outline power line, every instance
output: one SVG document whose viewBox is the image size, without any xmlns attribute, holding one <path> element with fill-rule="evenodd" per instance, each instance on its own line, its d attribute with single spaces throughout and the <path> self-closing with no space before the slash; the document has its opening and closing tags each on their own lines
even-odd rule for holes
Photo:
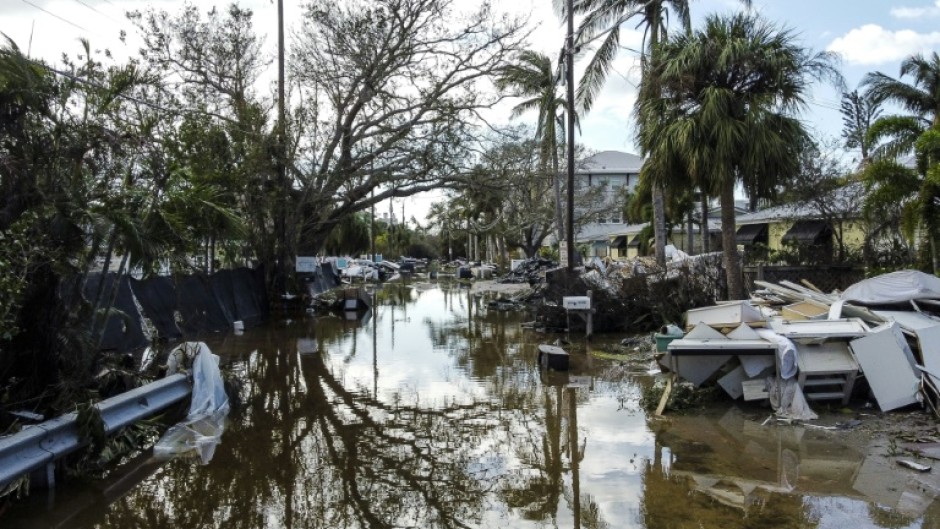
<svg viewBox="0 0 940 529">
<path fill-rule="evenodd" d="M 88 30 L 82 27 L 39 6 L 33 3 L 28 0 L 22 0 L 23 2 L 60 20 L 74 27 L 79 29 L 84 32 L 88 33 Z"/>
<path fill-rule="evenodd" d="M 121 22 L 115 19 L 109 15 L 100 11 L 92 6 L 88 4 L 83 0 L 74 0 L 78 3 L 84 6 L 94 12 L 105 17 L 114 22 L 120 24 Z"/>
</svg>

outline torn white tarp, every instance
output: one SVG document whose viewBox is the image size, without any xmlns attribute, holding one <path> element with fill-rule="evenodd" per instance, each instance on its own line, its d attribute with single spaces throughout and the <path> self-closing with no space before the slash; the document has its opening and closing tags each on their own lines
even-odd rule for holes
<svg viewBox="0 0 940 529">
<path fill-rule="evenodd" d="M 171 351 L 170 358 L 193 357 L 192 369 L 193 387 L 190 409 L 186 419 L 170 428 L 154 446 L 154 456 L 168 458 L 183 455 L 193 455 L 198 457 L 203 464 L 207 464 L 211 459 L 224 431 L 224 422 L 229 410 L 229 404 L 218 364 L 220 358 L 213 354 L 204 342 L 188 342 Z"/>
<path fill-rule="evenodd" d="M 903 270 L 882 275 L 859 282 L 846 289 L 842 295 L 842 299 L 849 301 L 867 304 L 879 304 L 904 303 L 911 300 L 926 299 L 940 299 L 940 278 L 914 270 Z"/>
<path fill-rule="evenodd" d="M 788 380 L 794 377 L 797 373 L 797 350 L 795 345 L 791 340 L 768 329 L 760 329 L 756 332 L 762 339 L 776 344 L 779 363 L 779 375 L 783 380 Z"/>
<path fill-rule="evenodd" d="M 818 415 L 811 410 L 796 379 L 782 380 L 778 378 L 768 377 L 766 382 L 771 404 L 777 416 L 784 419 L 805 421 L 818 419 Z"/>
</svg>

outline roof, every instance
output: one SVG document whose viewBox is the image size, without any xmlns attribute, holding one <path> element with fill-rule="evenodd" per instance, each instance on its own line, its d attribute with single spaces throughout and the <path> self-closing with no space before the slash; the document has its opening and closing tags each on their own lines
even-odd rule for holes
<svg viewBox="0 0 940 529">
<path fill-rule="evenodd" d="M 620 151 L 601 151 L 581 161 L 576 168 L 576 173 L 581 174 L 612 174 L 639 173 L 644 161 L 640 156 Z"/>
<path fill-rule="evenodd" d="M 802 202 L 780 205 L 737 216 L 736 225 L 752 224 L 772 222 L 777 220 L 818 218 L 823 215 L 815 204 Z M 858 198 L 865 191 L 862 182 L 852 182 L 833 191 L 829 203 L 833 205 L 833 211 L 841 213 L 850 212 L 859 206 Z"/>
</svg>

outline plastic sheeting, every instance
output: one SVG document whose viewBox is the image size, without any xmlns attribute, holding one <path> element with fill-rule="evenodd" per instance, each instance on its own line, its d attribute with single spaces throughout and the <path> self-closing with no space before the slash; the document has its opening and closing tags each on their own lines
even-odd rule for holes
<svg viewBox="0 0 940 529">
<path fill-rule="evenodd" d="M 202 464 L 206 464 L 212 459 L 216 447 L 220 443 L 225 421 L 229 411 L 229 403 L 219 368 L 219 357 L 213 354 L 204 342 L 187 342 L 172 350 L 168 361 L 168 374 L 175 372 L 188 358 L 192 358 L 192 367 L 193 389 L 190 408 L 186 419 L 170 428 L 154 446 L 154 455 L 161 458 L 169 458 L 185 456 L 198 458 Z"/>
<path fill-rule="evenodd" d="M 234 322 L 241 321 L 247 328 L 256 325 L 267 319 L 269 312 L 265 290 L 263 269 L 238 268 L 231 270 L 222 270 L 210 276 L 198 275 L 193 276 L 155 277 L 140 281 L 132 280 L 131 285 L 134 294 L 143 309 L 144 315 L 151 320 L 161 339 L 173 341 L 180 339 L 186 334 L 191 335 L 207 331 L 221 332 L 232 328 Z"/>
<path fill-rule="evenodd" d="M 308 294 L 312 297 L 321 294 L 339 286 L 340 280 L 332 262 L 327 261 L 320 263 L 315 272 L 304 279 L 308 289 Z"/>
<path fill-rule="evenodd" d="M 756 331 L 761 338 L 767 341 L 777 344 L 779 364 L 779 376 L 786 381 L 796 376 L 798 371 L 797 350 L 796 346 L 791 340 L 768 329 L 757 329 Z"/>
<path fill-rule="evenodd" d="M 818 419 L 818 415 L 810 408 L 796 379 L 782 380 L 778 378 L 769 377 L 766 381 L 771 405 L 777 416 L 783 419 L 805 421 Z"/>
<path fill-rule="evenodd" d="M 903 270 L 882 275 L 858 282 L 845 290 L 842 295 L 843 300 L 867 304 L 882 304 L 905 303 L 911 300 L 926 299 L 940 299 L 940 278 L 914 270 Z"/>
</svg>

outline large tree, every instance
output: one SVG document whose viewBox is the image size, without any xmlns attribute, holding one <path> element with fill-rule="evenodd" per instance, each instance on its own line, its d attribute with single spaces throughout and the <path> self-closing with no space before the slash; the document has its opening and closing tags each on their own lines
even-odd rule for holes
<svg viewBox="0 0 940 529">
<path fill-rule="evenodd" d="M 589 110 L 605 82 L 613 62 L 620 48 L 620 31 L 623 24 L 632 19 L 639 19 L 639 26 L 644 27 L 644 43 L 642 51 L 644 83 L 645 89 L 650 92 L 649 97 L 659 97 L 659 85 L 650 76 L 649 64 L 656 60 L 660 41 L 668 36 L 668 23 L 670 11 L 676 16 L 686 32 L 691 30 L 689 0 L 577 0 L 574 5 L 574 13 L 581 13 L 585 15 L 580 24 L 577 39 L 582 46 L 599 39 L 600 43 L 588 64 L 578 89 L 578 98 L 582 106 Z M 657 261 L 662 265 L 665 261 L 666 227 L 663 179 L 658 171 L 648 170 L 644 174 L 653 179 L 651 184 L 653 207 L 653 224 L 655 236 L 655 250 Z M 752 0 L 742 0 L 743 4 L 750 7 Z M 643 155 L 653 155 L 641 146 Z"/>
<path fill-rule="evenodd" d="M 687 171 L 696 175 L 709 175 L 709 190 L 720 197 L 724 261 L 731 298 L 740 299 L 744 295 L 739 258 L 735 242 L 735 187 L 740 181 L 746 188 L 763 195 L 773 195 L 778 181 L 798 170 L 798 150 L 806 137 L 803 125 L 794 115 L 804 104 L 811 81 L 827 78 L 841 80 L 833 65 L 833 58 L 827 53 L 812 53 L 797 45 L 793 32 L 772 25 L 757 16 L 739 14 L 725 17 L 708 16 L 702 29 L 672 38 L 661 45 L 648 79 L 655 79 L 662 97 L 643 97 L 637 105 L 641 141 L 657 162 L 665 165 L 663 172 Z"/>
<path fill-rule="evenodd" d="M 315 250 L 341 219 L 390 198 L 404 197 L 466 180 L 472 171 L 473 151 L 481 124 L 478 112 L 500 99 L 483 89 L 483 84 L 496 78 L 511 58 L 521 50 L 524 33 L 521 23 L 496 19 L 486 4 L 469 13 L 460 13 L 456 2 L 448 0 L 380 0 L 373 3 L 342 1 L 327 7 L 312 3 L 304 15 L 304 24 L 292 53 L 291 73 L 301 92 L 302 118 L 297 122 L 300 156 L 292 168 L 293 185 L 299 200 L 290 215 L 297 240 Z"/>
</svg>

